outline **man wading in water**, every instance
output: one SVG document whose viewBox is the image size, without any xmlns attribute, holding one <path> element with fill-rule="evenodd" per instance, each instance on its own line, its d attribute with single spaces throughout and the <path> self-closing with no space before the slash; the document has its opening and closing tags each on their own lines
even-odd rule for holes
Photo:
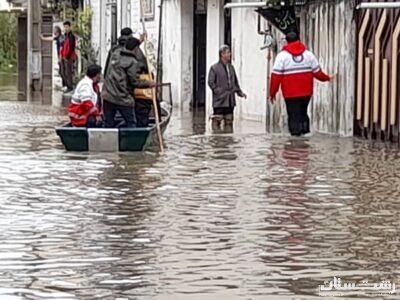
<svg viewBox="0 0 400 300">
<path fill-rule="evenodd" d="M 287 34 L 286 38 L 287 44 L 277 56 L 273 69 L 271 79 L 269 100 L 274 103 L 276 94 L 281 86 L 283 95 L 286 104 L 288 116 L 289 130 L 292 136 L 299 136 L 304 135 L 310 132 L 310 121 L 307 112 L 308 105 L 313 94 L 313 86 L 314 78 L 320 81 L 330 81 L 334 76 L 329 76 L 322 71 L 317 59 L 313 53 L 307 50 L 304 44 L 300 42 L 298 34 L 293 32 Z"/>
<path fill-rule="evenodd" d="M 209 77 L 208 84 L 213 93 L 213 110 L 212 123 L 213 131 L 217 132 L 222 127 L 222 120 L 226 131 L 232 131 L 234 110 L 236 103 L 235 94 L 243 98 L 247 98 L 246 94 L 240 88 L 235 70 L 231 63 L 231 54 L 230 47 L 224 44 L 219 51 L 219 55 L 220 59 L 218 63 L 214 64 L 209 71 Z"/>
</svg>

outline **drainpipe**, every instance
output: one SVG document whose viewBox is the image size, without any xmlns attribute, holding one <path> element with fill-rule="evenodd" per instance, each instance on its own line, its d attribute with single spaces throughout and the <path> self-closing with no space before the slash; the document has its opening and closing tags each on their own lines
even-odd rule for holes
<svg viewBox="0 0 400 300">
<path fill-rule="evenodd" d="M 357 8 L 355 9 L 369 9 L 369 8 L 373 9 L 392 8 L 400 8 L 400 2 L 363 2 L 365 3 L 361 3 L 355 7 Z"/>
</svg>

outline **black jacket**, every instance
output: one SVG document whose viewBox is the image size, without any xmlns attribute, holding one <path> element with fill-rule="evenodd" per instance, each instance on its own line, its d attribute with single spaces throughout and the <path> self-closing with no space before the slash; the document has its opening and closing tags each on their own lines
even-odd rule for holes
<svg viewBox="0 0 400 300">
<path fill-rule="evenodd" d="M 108 68 L 108 73 L 103 86 L 102 94 L 102 98 L 107 101 L 118 105 L 129 106 L 134 106 L 135 101 L 133 96 L 135 88 L 149 88 L 149 82 L 147 81 L 139 80 L 139 75 L 140 65 L 133 54 L 125 49 L 117 51 L 113 54 L 112 59 Z"/>
<path fill-rule="evenodd" d="M 106 79 L 108 71 L 108 70 L 113 54 L 117 53 L 117 51 L 123 50 L 125 47 L 126 42 L 129 37 L 130 36 L 121 36 L 118 40 L 117 44 L 114 45 L 110 50 L 108 54 L 105 66 L 104 72 L 104 76 Z M 139 65 L 140 73 L 148 73 L 146 57 L 145 56 L 141 49 L 139 49 L 138 53 L 136 56 L 136 60 L 138 61 Z"/>
<path fill-rule="evenodd" d="M 129 37 L 127 36 L 121 36 L 118 40 L 116 44 L 112 46 L 107 56 L 104 72 L 104 78 L 108 77 L 107 76 L 108 70 L 113 54 L 117 53 L 116 52 L 121 50 L 125 48 L 125 46 L 126 42 Z"/>
</svg>

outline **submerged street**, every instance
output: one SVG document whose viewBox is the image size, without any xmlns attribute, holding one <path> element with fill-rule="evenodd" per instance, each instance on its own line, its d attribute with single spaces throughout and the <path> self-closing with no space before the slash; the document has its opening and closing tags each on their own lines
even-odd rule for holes
<svg viewBox="0 0 400 300">
<path fill-rule="evenodd" d="M 318 299 L 319 286 L 336 276 L 347 282 L 358 282 L 365 279 L 372 283 L 387 280 L 397 283 L 400 276 L 398 263 L 400 214 L 398 169 L 400 161 L 397 149 L 389 150 L 360 140 L 318 135 L 302 139 L 266 134 L 261 124 L 238 122 L 234 134 L 214 135 L 205 133 L 204 120 L 193 120 L 190 114 L 174 115 L 165 136 L 166 152 L 161 156 L 154 153 L 93 154 L 65 152 L 53 128 L 66 120 L 65 112 L 48 106 L 0 101 L 0 299 L 240 299 Z M 399 299 L 395 295 L 351 296 L 358 299 Z"/>
</svg>

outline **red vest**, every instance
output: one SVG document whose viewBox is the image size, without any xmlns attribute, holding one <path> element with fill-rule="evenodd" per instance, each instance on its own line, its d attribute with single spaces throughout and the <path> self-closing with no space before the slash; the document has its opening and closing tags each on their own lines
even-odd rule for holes
<svg viewBox="0 0 400 300">
<path fill-rule="evenodd" d="M 82 127 L 86 126 L 89 117 L 92 116 L 96 117 L 101 115 L 98 106 L 98 96 L 99 89 L 98 85 L 94 83 L 90 78 L 84 77 L 78 84 L 71 99 L 71 103 L 68 108 L 68 114 L 70 118 L 72 126 Z"/>
<path fill-rule="evenodd" d="M 72 60 L 76 60 L 77 56 L 75 50 L 76 43 L 76 39 L 73 33 L 69 32 L 71 33 L 66 34 L 65 38 L 62 44 L 60 54 L 62 59 Z"/>
<path fill-rule="evenodd" d="M 284 47 L 283 51 L 279 53 L 276 59 L 272 73 L 270 87 L 270 96 L 274 98 L 280 87 L 281 87 L 283 95 L 285 99 L 305 97 L 312 96 L 314 79 L 322 81 L 329 81 L 330 77 L 323 72 L 314 54 L 307 50 L 301 42 L 293 42 Z"/>
</svg>

